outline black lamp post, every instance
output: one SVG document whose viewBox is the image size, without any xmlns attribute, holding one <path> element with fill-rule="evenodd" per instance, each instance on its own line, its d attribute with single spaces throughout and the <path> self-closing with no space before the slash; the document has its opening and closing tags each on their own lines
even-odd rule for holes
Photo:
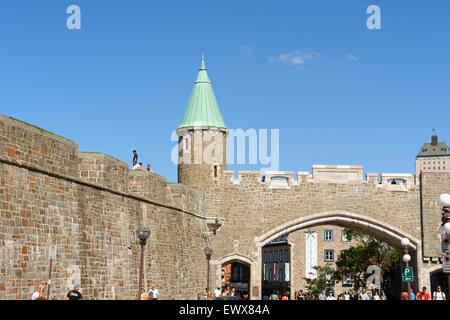
<svg viewBox="0 0 450 320">
<path fill-rule="evenodd" d="M 141 292 L 143 277 L 143 266 L 144 248 L 146 244 L 148 238 L 149 238 L 151 231 L 149 228 L 145 227 L 141 227 L 136 230 L 138 238 L 140 242 L 141 250 L 140 260 L 139 277 L 139 279 L 138 300 L 142 299 L 141 298 Z"/>
<path fill-rule="evenodd" d="M 206 256 L 207 262 L 207 300 L 209 296 L 210 286 L 209 279 L 210 281 L 210 261 L 212 254 L 213 250 L 208 246 L 207 246 L 204 251 Z"/>
</svg>

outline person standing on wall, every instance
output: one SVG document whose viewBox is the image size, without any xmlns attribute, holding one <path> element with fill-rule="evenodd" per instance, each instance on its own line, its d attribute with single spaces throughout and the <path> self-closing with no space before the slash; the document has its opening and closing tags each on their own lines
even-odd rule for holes
<svg viewBox="0 0 450 320">
<path fill-rule="evenodd" d="M 133 160 L 133 167 L 137 164 L 138 156 L 138 155 L 136 151 L 137 150 L 133 150 L 133 155 L 134 153 Z"/>
</svg>

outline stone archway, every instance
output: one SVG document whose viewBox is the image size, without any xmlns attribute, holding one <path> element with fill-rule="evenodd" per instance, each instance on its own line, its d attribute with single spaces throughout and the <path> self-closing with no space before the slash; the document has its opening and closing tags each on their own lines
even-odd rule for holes
<svg viewBox="0 0 450 320">
<path fill-rule="evenodd" d="M 402 250 L 401 239 L 407 237 L 410 241 L 410 253 L 415 252 L 415 257 L 421 257 L 422 244 L 420 240 L 410 234 L 391 226 L 380 220 L 362 215 L 344 211 L 337 210 L 314 214 L 294 220 L 276 227 L 255 238 L 255 258 L 251 270 L 251 282 L 250 286 L 253 293 L 259 293 L 252 295 L 254 299 L 261 299 L 261 279 L 262 247 L 271 241 L 281 236 L 292 232 L 310 227 L 328 224 L 332 224 L 349 228 L 360 231 L 373 236 L 398 250 Z M 422 265 L 418 259 L 416 259 L 418 284 L 429 283 L 429 280 L 421 278 L 422 269 Z"/>
<path fill-rule="evenodd" d="M 250 277 L 248 287 L 249 296 L 251 297 L 252 293 L 250 291 L 250 287 L 251 275 L 252 265 L 254 262 L 254 260 L 247 256 L 235 252 L 233 253 L 222 256 L 219 260 L 218 269 L 217 267 L 216 274 L 216 287 L 219 287 L 221 285 L 221 281 L 222 273 L 221 271 L 224 266 L 229 265 L 235 263 L 239 263 L 249 267 L 249 273 Z"/>
</svg>

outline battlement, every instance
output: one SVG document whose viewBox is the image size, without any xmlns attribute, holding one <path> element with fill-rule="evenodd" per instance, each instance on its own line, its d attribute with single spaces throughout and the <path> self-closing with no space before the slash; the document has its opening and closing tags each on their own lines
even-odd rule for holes
<svg viewBox="0 0 450 320">
<path fill-rule="evenodd" d="M 297 178 L 294 171 L 266 171 L 264 175 L 259 171 L 237 171 L 239 177 L 235 178 L 236 172 L 232 170 L 228 170 L 224 171 L 224 179 L 225 183 L 231 182 L 234 185 L 258 184 L 265 186 L 270 189 L 289 189 L 307 183 L 322 183 L 345 184 L 365 184 L 374 185 L 378 188 L 383 188 L 390 191 L 407 191 L 416 186 L 415 182 L 415 178 L 413 174 L 399 173 L 381 173 L 381 180 L 378 173 L 366 173 L 364 180 L 363 166 L 337 165 L 313 165 L 312 174 L 306 171 L 301 171 L 297 172 Z"/>
<path fill-rule="evenodd" d="M 134 195 L 163 204 L 170 205 L 175 203 L 181 209 L 185 208 L 200 213 L 201 211 L 202 192 L 190 188 L 186 186 L 175 184 L 168 186 L 166 178 L 153 172 L 137 170 L 130 170 L 128 164 L 107 154 L 92 152 L 79 152 L 77 143 L 65 138 L 19 120 L 0 115 L 0 159 L 5 162 L 50 174 L 54 174 L 64 179 L 89 183 L 111 191 Z M 184 203 L 191 201 L 195 203 Z"/>
</svg>

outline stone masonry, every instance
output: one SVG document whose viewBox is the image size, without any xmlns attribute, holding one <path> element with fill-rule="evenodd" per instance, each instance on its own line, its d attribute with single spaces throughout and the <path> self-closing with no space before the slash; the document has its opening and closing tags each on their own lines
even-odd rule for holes
<svg viewBox="0 0 450 320">
<path fill-rule="evenodd" d="M 75 283 L 80 283 L 83 294 L 87 299 L 136 299 L 138 290 L 138 275 L 140 247 L 135 230 L 141 226 L 149 226 L 152 232 L 145 250 L 144 283 L 147 290 L 154 282 L 160 290 L 162 300 L 168 297 L 194 299 L 205 286 L 206 266 L 204 252 L 205 213 L 202 193 L 180 184 L 168 184 L 165 178 L 149 172 L 128 171 L 128 164 L 103 154 L 78 152 L 76 143 L 35 127 L 0 115 L 0 299 L 29 299 L 36 285 L 47 282 L 49 268 L 48 249 L 51 244 L 57 245 L 57 256 L 52 269 L 51 297 L 62 299 Z"/>
</svg>

